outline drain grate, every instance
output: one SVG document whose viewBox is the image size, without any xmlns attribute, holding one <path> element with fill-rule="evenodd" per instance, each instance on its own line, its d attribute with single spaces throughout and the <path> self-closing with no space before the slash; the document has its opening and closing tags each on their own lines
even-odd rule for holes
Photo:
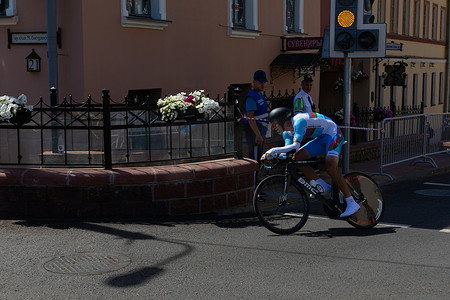
<svg viewBox="0 0 450 300">
<path fill-rule="evenodd" d="M 56 257 L 52 259 L 44 264 L 44 269 L 50 272 L 62 274 L 91 275 L 95 275 L 115 271 L 130 265 L 130 259 L 124 256 L 118 255 L 98 253 L 80 253 L 78 254 L 74 254 Z"/>
</svg>

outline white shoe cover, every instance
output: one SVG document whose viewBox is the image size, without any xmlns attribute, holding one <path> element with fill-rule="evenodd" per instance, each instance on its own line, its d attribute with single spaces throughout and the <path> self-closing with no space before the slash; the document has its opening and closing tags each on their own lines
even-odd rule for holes
<svg viewBox="0 0 450 300">
<path fill-rule="evenodd" d="M 345 211 L 340 215 L 341 218 L 345 218 L 350 216 L 358 211 L 360 208 L 359 204 L 358 204 L 354 201 L 350 201 L 352 202 L 347 203 L 347 207 Z"/>
</svg>

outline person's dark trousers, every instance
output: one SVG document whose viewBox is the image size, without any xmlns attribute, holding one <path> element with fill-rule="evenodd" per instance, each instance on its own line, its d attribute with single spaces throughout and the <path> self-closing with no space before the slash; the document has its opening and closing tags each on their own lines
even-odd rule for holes
<svg viewBox="0 0 450 300">
<path fill-rule="evenodd" d="M 244 124 L 244 127 L 245 135 L 248 147 L 248 157 L 257 161 L 260 163 L 260 159 L 263 154 L 263 147 L 264 143 L 263 143 L 259 145 L 256 144 L 255 141 L 256 136 L 251 128 L 249 124 Z M 258 124 L 258 129 L 259 127 L 260 131 L 262 126 Z"/>
<path fill-rule="evenodd" d="M 251 128 L 249 124 L 244 124 L 244 127 L 245 135 L 248 147 L 248 157 L 257 161 L 259 165 L 260 166 L 261 166 L 260 161 L 260 159 L 263 154 L 263 148 L 264 142 L 260 145 L 256 145 L 255 140 L 256 136 Z M 255 171 L 254 176 L 254 186 L 255 188 L 258 182 L 258 171 Z M 258 124 L 258 127 L 261 133 L 261 127 L 263 126 Z"/>
</svg>

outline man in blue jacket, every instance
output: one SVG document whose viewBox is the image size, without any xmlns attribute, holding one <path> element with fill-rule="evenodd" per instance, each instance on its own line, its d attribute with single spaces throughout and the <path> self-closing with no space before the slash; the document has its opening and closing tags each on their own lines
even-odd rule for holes
<svg viewBox="0 0 450 300">
<path fill-rule="evenodd" d="M 261 70 L 259 70 L 254 73 L 253 82 L 253 89 L 246 95 L 245 106 L 245 119 L 243 119 L 245 135 L 248 147 L 249 154 L 248 157 L 259 162 L 263 152 L 263 147 L 268 125 L 267 116 L 268 118 L 268 107 L 267 102 L 262 93 L 264 92 L 265 86 L 268 81 L 265 72 Z"/>
</svg>

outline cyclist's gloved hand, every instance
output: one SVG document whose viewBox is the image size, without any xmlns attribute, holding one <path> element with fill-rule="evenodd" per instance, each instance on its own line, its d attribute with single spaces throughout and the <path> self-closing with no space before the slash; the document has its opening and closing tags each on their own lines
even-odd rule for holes
<svg viewBox="0 0 450 300">
<path fill-rule="evenodd" d="M 270 152 L 266 152 L 263 156 L 262 154 L 261 160 L 263 161 L 267 160 L 268 161 L 273 159 L 274 158 L 273 156 Z"/>
</svg>

